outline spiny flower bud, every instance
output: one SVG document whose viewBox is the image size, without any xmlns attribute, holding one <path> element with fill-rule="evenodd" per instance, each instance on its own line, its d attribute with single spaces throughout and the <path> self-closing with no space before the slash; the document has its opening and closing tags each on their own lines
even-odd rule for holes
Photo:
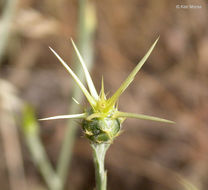
<svg viewBox="0 0 208 190">
<path fill-rule="evenodd" d="M 91 140 L 92 142 L 97 143 L 111 143 L 116 136 L 118 136 L 121 126 L 119 119 L 106 118 L 102 119 L 95 118 L 89 121 L 83 119 L 82 126 L 87 138 Z"/>
<path fill-rule="evenodd" d="M 155 46 L 159 38 L 158 38 L 151 47 L 146 54 L 118 89 L 111 97 L 107 99 L 104 90 L 104 85 L 102 79 L 102 85 L 100 95 L 98 95 L 90 75 L 88 71 L 85 63 L 76 46 L 72 40 L 72 44 L 76 52 L 82 66 L 89 89 L 88 91 L 78 77 L 56 52 L 51 48 L 51 50 L 70 74 L 73 78 L 82 91 L 86 97 L 91 107 L 91 108 L 80 114 L 64 115 L 51 117 L 43 119 L 42 120 L 60 119 L 79 118 L 83 119 L 82 123 L 82 127 L 84 132 L 86 136 L 91 142 L 95 144 L 107 143 L 111 143 L 117 135 L 118 136 L 121 130 L 121 123 L 127 118 L 133 118 L 150 120 L 169 123 L 174 123 L 172 121 L 156 117 L 140 114 L 131 113 L 123 112 L 118 111 L 116 105 L 118 100 L 120 96 L 125 90 L 133 80 L 135 76 L 141 68 L 151 53 Z"/>
<path fill-rule="evenodd" d="M 117 136 L 118 136 L 121 128 L 121 120 L 117 118 L 112 118 L 111 115 L 108 115 L 108 116 L 101 118 L 93 118 L 89 120 L 87 119 L 83 119 L 82 123 L 82 127 L 85 134 L 87 138 L 91 141 L 95 143 L 112 143 L 113 139 Z M 92 112 L 91 110 L 90 112 Z"/>
</svg>

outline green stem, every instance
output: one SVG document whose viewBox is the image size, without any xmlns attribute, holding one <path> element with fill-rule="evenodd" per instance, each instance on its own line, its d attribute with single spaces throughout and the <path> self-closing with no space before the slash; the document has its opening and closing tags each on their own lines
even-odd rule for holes
<svg viewBox="0 0 208 190">
<path fill-rule="evenodd" d="M 38 167 L 40 172 L 44 179 L 47 185 L 50 190 L 60 190 L 61 188 L 61 184 L 59 178 L 53 169 L 47 157 L 45 150 L 39 137 L 40 136 L 36 136 L 32 135 L 33 136 L 27 136 L 26 140 L 34 162 Z"/>
<path fill-rule="evenodd" d="M 40 126 L 37 123 L 33 108 L 27 105 L 26 104 L 23 113 L 23 121 L 22 130 L 29 150 L 32 156 L 33 162 L 35 163 L 39 170 L 43 178 L 47 185 L 49 190 L 61 190 L 61 183 L 59 177 L 54 170 L 46 153 L 42 142 L 40 138 L 39 131 Z"/>
<path fill-rule="evenodd" d="M 106 152 L 108 149 L 110 145 L 111 144 L 107 144 L 103 143 L 101 144 L 91 144 L 91 145 L 93 149 L 93 156 L 95 169 L 96 185 L 96 190 L 106 190 L 107 188 L 107 172 L 105 171 L 104 164 L 105 156 Z"/>
<path fill-rule="evenodd" d="M 7 0 L 6 3 L 4 11 L 2 15 L 1 23 L 0 34 L 1 38 L 0 43 L 0 64 L 1 64 L 7 43 L 8 43 L 9 37 L 11 30 L 11 22 L 15 12 L 17 3 L 17 0 Z"/>
<path fill-rule="evenodd" d="M 93 63 L 93 38 L 96 25 L 94 11 L 95 11 L 93 5 L 88 2 L 90 1 L 84 0 L 79 0 L 79 23 L 78 32 L 79 30 L 78 39 L 78 46 L 81 53 L 89 70 L 91 70 Z M 74 145 L 75 138 L 77 131 L 77 125 L 74 121 L 70 120 L 69 120 L 63 143 L 61 149 L 60 157 L 59 158 L 57 168 L 57 172 L 63 186 L 64 186 L 68 172 L 69 166 L 71 161 L 72 153 Z M 77 60 L 75 66 L 76 64 L 75 72 L 81 81 L 84 81 L 84 74 L 78 59 L 75 60 Z M 72 97 L 76 97 L 76 101 L 77 99 L 80 103 L 83 97 L 82 93 L 80 93 L 80 89 L 77 85 L 73 87 Z M 69 113 L 78 113 L 80 109 L 80 107 L 72 101 L 70 105 L 70 108 Z"/>
</svg>

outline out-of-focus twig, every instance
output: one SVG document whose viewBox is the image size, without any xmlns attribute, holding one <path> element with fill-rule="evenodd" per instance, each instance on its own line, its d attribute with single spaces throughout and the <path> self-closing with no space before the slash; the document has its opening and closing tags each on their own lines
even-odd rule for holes
<svg viewBox="0 0 208 190">
<path fill-rule="evenodd" d="M 5 8 L 3 13 L 2 18 L 0 21 L 0 64 L 1 64 L 2 59 L 4 52 L 6 46 L 9 38 L 11 23 L 12 19 L 14 15 L 17 3 L 17 0 L 6 0 L 6 3 Z"/>
<path fill-rule="evenodd" d="M 87 0 L 79 0 L 79 11 L 78 42 L 78 46 L 81 53 L 89 70 L 92 68 L 93 62 L 93 36 L 96 26 L 96 19 L 94 6 Z M 62 147 L 60 156 L 58 161 L 57 170 L 59 176 L 62 181 L 62 184 L 65 184 L 66 179 L 68 172 L 69 166 L 71 159 L 73 147 L 77 130 L 76 123 L 75 123 L 71 120 L 69 120 L 68 125 L 68 127 L 66 131 L 64 141 Z M 75 72 L 81 81 L 85 80 L 84 79 L 84 74 L 81 67 L 81 66 L 77 59 L 75 66 L 76 64 Z M 76 84 L 73 89 L 72 96 L 73 97 L 77 97 L 75 98 L 79 101 L 80 103 L 83 97 L 82 93 L 80 93 L 80 89 Z M 71 100 L 70 106 L 69 113 L 78 113 L 80 107 L 79 107 L 72 101 Z"/>
<path fill-rule="evenodd" d="M 179 175 L 177 175 L 178 179 L 178 181 L 184 188 L 184 190 L 199 190 L 196 186 L 189 181 L 183 177 Z"/>
<path fill-rule="evenodd" d="M 44 148 L 39 135 L 39 126 L 36 120 L 36 118 L 33 110 L 30 106 L 26 105 L 23 114 L 23 131 L 26 141 L 28 147 L 31 153 L 34 162 L 37 166 L 47 185 L 50 190 L 60 190 L 61 188 L 60 180 L 59 179 L 51 165 Z"/>
<path fill-rule="evenodd" d="M 20 101 L 16 96 L 14 87 L 9 83 L 5 81 L 1 80 L 0 81 L 0 130 L 3 142 L 4 151 L 6 164 L 7 164 L 9 180 L 11 190 L 16 190 L 18 186 L 18 189 L 26 190 L 26 182 L 23 165 L 23 161 L 21 152 L 20 143 L 18 137 L 18 132 L 16 126 L 15 118 L 14 113 L 15 109 L 20 108 Z"/>
</svg>

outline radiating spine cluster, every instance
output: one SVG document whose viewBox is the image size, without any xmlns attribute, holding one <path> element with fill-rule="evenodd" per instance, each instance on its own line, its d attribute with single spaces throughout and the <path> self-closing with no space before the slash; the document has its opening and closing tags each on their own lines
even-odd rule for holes
<svg viewBox="0 0 208 190">
<path fill-rule="evenodd" d="M 83 119 L 82 124 L 82 128 L 86 136 L 91 142 L 96 144 L 107 143 L 111 143 L 115 137 L 119 135 L 121 128 L 121 123 L 127 118 L 133 118 L 150 120 L 169 123 L 174 123 L 172 121 L 156 117 L 140 114 L 131 113 L 123 112 L 118 111 L 118 107 L 117 102 L 120 96 L 125 90 L 133 80 L 135 76 L 141 68 L 151 53 L 155 46 L 159 38 L 153 43 L 153 44 L 146 54 L 122 84 L 119 88 L 111 97 L 107 99 L 104 91 L 104 87 L 103 78 L 102 81 L 101 90 L 99 96 L 96 90 L 90 75 L 88 71 L 85 63 L 75 44 L 72 39 L 72 44 L 79 59 L 83 69 L 89 89 L 88 91 L 77 76 L 71 69 L 55 51 L 51 48 L 51 50 L 70 74 L 73 78 L 82 91 L 86 97 L 91 107 L 87 109 L 84 113 L 79 114 L 65 115 L 57 116 L 46 118 L 40 120 L 63 119 L 67 119 L 72 118 L 79 119 L 79 118 Z"/>
</svg>

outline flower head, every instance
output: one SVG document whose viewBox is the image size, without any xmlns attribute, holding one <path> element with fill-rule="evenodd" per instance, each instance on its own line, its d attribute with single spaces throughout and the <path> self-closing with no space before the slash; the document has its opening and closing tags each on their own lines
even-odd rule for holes
<svg viewBox="0 0 208 190">
<path fill-rule="evenodd" d="M 102 78 L 101 90 L 99 94 L 97 92 L 90 75 L 87 69 L 86 65 L 73 40 L 71 40 L 76 53 L 82 66 L 85 76 L 89 90 L 88 91 L 78 77 L 56 52 L 51 48 L 51 50 L 70 74 L 73 78 L 84 94 L 90 104 L 90 108 L 87 108 L 84 113 L 78 114 L 67 115 L 63 115 L 46 118 L 40 120 L 65 119 L 69 119 L 74 118 L 79 119 L 83 119 L 82 123 L 82 127 L 85 134 L 87 138 L 91 140 L 94 143 L 111 143 L 116 136 L 118 136 L 121 130 L 121 125 L 123 121 L 127 118 L 133 118 L 149 120 L 157 121 L 159 122 L 174 123 L 173 121 L 151 116 L 140 114 L 131 113 L 118 111 L 117 103 L 120 96 L 134 79 L 135 76 L 141 68 L 151 53 L 155 46 L 159 38 L 153 43 L 153 44 L 150 48 L 146 54 L 137 65 L 118 89 L 110 98 L 107 98 L 104 89 L 104 83 Z"/>
</svg>

